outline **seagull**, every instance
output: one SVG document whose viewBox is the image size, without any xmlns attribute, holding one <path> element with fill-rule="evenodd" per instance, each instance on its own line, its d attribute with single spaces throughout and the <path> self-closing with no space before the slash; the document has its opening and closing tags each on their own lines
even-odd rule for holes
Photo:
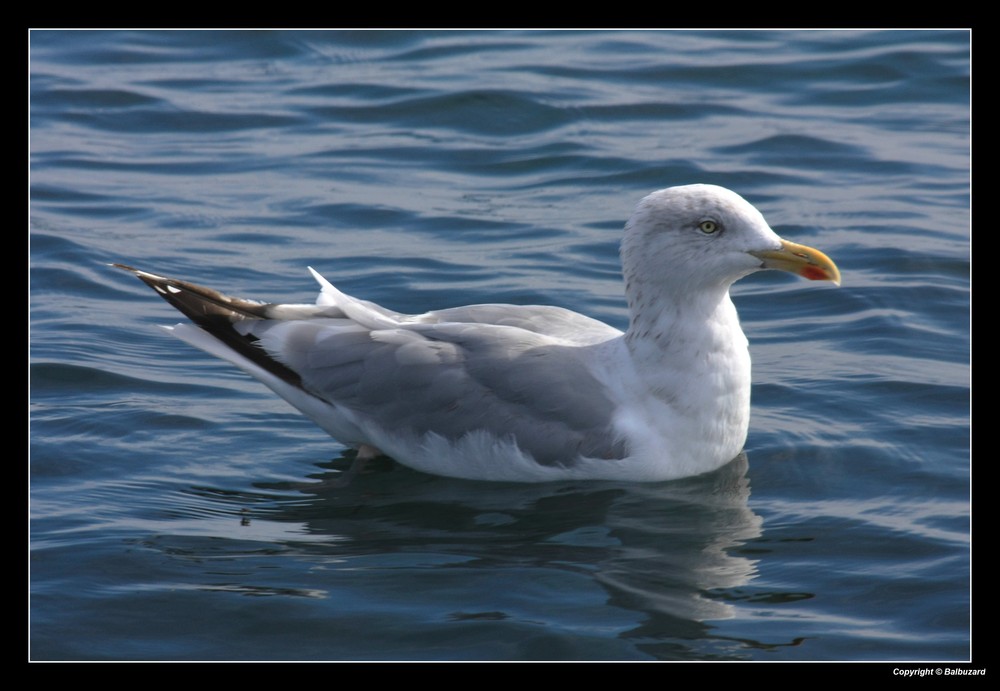
<svg viewBox="0 0 1000 691">
<path fill-rule="evenodd" d="M 481 304 L 408 315 L 342 293 L 312 268 L 308 269 L 322 288 L 315 304 L 275 304 L 236 298 L 204 287 L 114 263 L 139 278 L 193 322 L 163 328 L 187 343 L 235 365 L 255 377 L 340 442 L 356 449 L 358 462 L 383 454 L 422 472 L 475 480 L 530 482 L 581 479 L 656 482 L 704 474 L 725 465 L 741 453 L 749 428 L 751 369 L 748 345 L 728 290 L 735 281 L 758 270 L 775 269 L 840 285 L 840 272 L 832 260 L 818 250 L 779 238 L 756 208 L 734 192 L 716 185 L 696 184 L 658 190 L 643 198 L 626 224 L 620 250 L 630 326 L 624 331 L 561 307 Z"/>
</svg>

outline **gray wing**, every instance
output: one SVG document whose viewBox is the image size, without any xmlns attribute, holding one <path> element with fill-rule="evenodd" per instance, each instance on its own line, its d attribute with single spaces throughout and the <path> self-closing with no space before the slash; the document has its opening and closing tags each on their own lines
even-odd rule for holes
<svg viewBox="0 0 1000 691">
<path fill-rule="evenodd" d="M 323 290 L 316 305 L 265 304 L 231 297 L 204 287 L 121 265 L 114 265 L 135 274 L 212 338 L 188 340 L 256 375 L 306 413 L 313 408 L 291 393 L 302 390 L 384 430 L 419 437 L 430 432 L 455 442 L 470 432 L 486 432 L 501 440 L 515 439 L 520 449 L 546 465 L 567 464 L 580 455 L 592 458 L 624 458 L 628 451 L 610 428 L 615 408 L 589 366 L 596 345 L 621 333 L 611 327 L 561 308 L 481 305 L 408 316 L 344 295 L 313 271 Z M 337 429 L 336 419 L 323 428 Z M 340 438 L 350 444 L 364 439 Z"/>
<path fill-rule="evenodd" d="M 249 323 L 260 346 L 300 377 L 302 387 L 316 396 L 346 408 L 389 431 L 419 436 L 432 432 L 453 441 L 472 431 L 486 431 L 501 439 L 515 438 L 519 447 L 543 464 L 568 464 L 579 455 L 594 458 L 624 458 L 627 450 L 610 429 L 615 407 L 587 364 L 590 346 L 568 346 L 524 329 L 484 324 L 409 324 L 395 329 L 369 330 L 344 319 L 315 319 L 310 321 Z"/>
<path fill-rule="evenodd" d="M 496 325 L 513 327 L 583 345 L 602 342 L 620 336 L 622 332 L 600 321 L 563 308 L 552 306 L 523 306 L 503 304 L 480 304 L 430 312 L 407 319 L 422 323 L 472 323 Z"/>
</svg>

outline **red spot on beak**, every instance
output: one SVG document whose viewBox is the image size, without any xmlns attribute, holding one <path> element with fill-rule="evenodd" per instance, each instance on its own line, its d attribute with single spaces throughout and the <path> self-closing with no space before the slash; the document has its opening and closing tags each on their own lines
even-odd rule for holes
<svg viewBox="0 0 1000 691">
<path fill-rule="evenodd" d="M 828 280 L 829 278 L 828 274 L 818 267 L 810 266 L 806 266 L 801 270 L 800 275 L 809 280 Z"/>
</svg>

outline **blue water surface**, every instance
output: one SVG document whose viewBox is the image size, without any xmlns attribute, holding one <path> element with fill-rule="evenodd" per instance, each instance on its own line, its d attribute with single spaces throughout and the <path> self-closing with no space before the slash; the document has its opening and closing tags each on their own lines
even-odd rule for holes
<svg viewBox="0 0 1000 691">
<path fill-rule="evenodd" d="M 970 33 L 963 31 L 434 32 L 33 31 L 30 36 L 30 655 L 33 660 L 522 660 L 965 661 L 971 656 L 969 384 L 970 226 Z M 556 304 L 626 327 L 617 251 L 621 228 L 637 200 L 652 190 L 695 181 L 729 186 L 759 207 L 779 234 L 828 252 L 844 272 L 841 289 L 767 272 L 742 280 L 733 290 L 754 359 L 753 415 L 745 456 L 712 475 L 646 486 L 598 481 L 521 485 L 451 480 L 381 462 L 343 488 L 335 482 L 350 461 L 344 449 L 253 379 L 155 328 L 179 320 L 171 308 L 132 277 L 106 265 L 121 262 L 268 301 L 310 302 L 318 289 L 304 268 L 312 265 L 345 291 L 407 313 L 477 302 Z"/>
</svg>

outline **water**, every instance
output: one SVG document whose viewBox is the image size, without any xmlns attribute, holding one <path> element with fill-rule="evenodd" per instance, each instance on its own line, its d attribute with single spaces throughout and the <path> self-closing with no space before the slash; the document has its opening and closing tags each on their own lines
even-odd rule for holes
<svg viewBox="0 0 1000 691">
<path fill-rule="evenodd" d="M 31 33 L 31 458 L 30 656 L 36 660 L 795 660 L 963 661 L 970 657 L 969 33 L 963 32 L 36 32 Z M 445 480 L 384 462 L 344 489 L 331 485 L 348 463 L 343 448 L 250 378 L 155 329 L 179 317 L 143 285 L 106 265 L 115 260 L 261 299 L 306 302 L 317 290 L 304 268 L 311 264 L 348 292 L 408 313 L 475 302 L 555 303 L 625 327 L 616 242 L 635 201 L 653 189 L 692 182 L 724 184 L 756 204 L 780 234 L 827 251 L 844 271 L 839 290 L 771 272 L 746 278 L 733 290 L 754 357 L 753 417 L 745 456 L 713 475 L 654 485 L 573 482 L 528 486 Z"/>
</svg>

